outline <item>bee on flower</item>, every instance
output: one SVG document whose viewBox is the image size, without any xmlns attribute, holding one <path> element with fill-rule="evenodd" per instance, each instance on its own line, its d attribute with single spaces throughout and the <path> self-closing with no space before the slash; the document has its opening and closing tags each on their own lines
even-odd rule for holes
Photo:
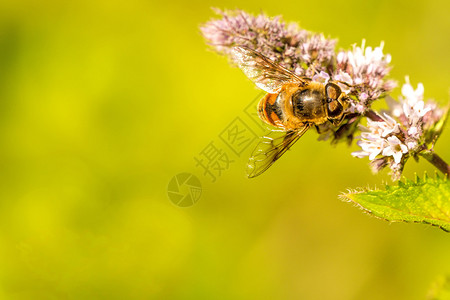
<svg viewBox="0 0 450 300">
<path fill-rule="evenodd" d="M 302 29 L 295 23 L 286 23 L 279 17 L 270 18 L 264 14 L 254 16 L 240 10 L 228 11 L 214 10 L 222 18 L 210 20 L 200 28 L 207 42 L 215 51 L 229 58 L 230 62 L 244 70 L 250 79 L 259 78 L 256 82 L 258 87 L 265 87 L 273 101 L 269 103 L 270 114 L 263 114 L 269 117 L 293 114 L 288 105 L 275 109 L 281 103 L 275 95 L 280 92 L 277 88 L 296 77 L 292 84 L 307 87 L 331 87 L 345 97 L 345 103 L 339 111 L 339 119 L 324 117 L 320 121 L 302 124 L 307 128 L 315 126 L 319 135 L 319 140 L 331 140 L 332 145 L 342 141 L 351 144 L 358 130 L 362 131 L 356 144 L 362 149 L 351 154 L 356 157 L 368 157 L 373 171 L 377 172 L 389 165 L 394 180 L 399 179 L 406 162 L 411 156 L 417 159 L 422 156 L 444 173 L 450 173 L 450 168 L 433 150 L 434 143 L 441 134 L 448 110 L 439 108 L 437 104 L 430 100 L 424 101 L 424 88 L 422 83 L 414 89 L 407 78 L 401 90 L 402 94 L 397 101 L 387 96 L 396 86 L 396 82 L 386 78 L 390 71 L 391 55 L 384 53 L 384 42 L 377 47 L 366 46 L 364 38 L 360 46 L 354 44 L 350 50 L 335 50 L 336 40 Z M 389 105 L 390 111 L 380 114 L 371 109 L 373 102 L 384 98 Z M 295 140 L 290 134 L 283 141 L 280 153 L 284 153 Z M 318 107 L 323 110 L 325 102 L 332 103 L 333 97 L 324 97 L 325 93 L 321 93 Z M 244 55 L 247 59 L 242 60 L 242 55 L 236 55 L 236 49 L 252 55 Z M 367 126 L 362 126 L 359 122 L 367 118 Z M 260 107 L 259 112 L 268 112 Z M 280 155 L 273 154 L 277 160 Z"/>
</svg>

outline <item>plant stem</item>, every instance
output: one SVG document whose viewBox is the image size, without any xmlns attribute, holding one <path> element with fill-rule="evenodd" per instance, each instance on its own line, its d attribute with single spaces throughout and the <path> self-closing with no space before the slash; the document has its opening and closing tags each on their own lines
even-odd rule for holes
<svg viewBox="0 0 450 300">
<path fill-rule="evenodd" d="M 434 152 L 431 150 L 427 150 L 420 153 L 420 155 L 426 159 L 426 160 L 432 164 L 444 174 L 448 175 L 449 173 L 450 175 L 450 166 L 441 158 Z"/>
<path fill-rule="evenodd" d="M 364 115 L 365 116 L 373 121 L 380 122 L 385 122 L 385 121 L 379 114 L 374 111 L 370 109 L 371 110 L 366 111 Z"/>
</svg>

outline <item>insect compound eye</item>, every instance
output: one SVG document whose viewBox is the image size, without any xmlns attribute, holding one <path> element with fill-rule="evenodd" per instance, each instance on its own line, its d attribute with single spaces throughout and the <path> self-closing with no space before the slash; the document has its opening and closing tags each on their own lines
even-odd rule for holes
<svg viewBox="0 0 450 300">
<path fill-rule="evenodd" d="M 340 95 L 341 95 L 341 91 L 340 87 L 336 84 L 329 82 L 325 87 L 326 95 L 328 99 L 337 100 Z"/>
<path fill-rule="evenodd" d="M 335 100 L 330 102 L 327 105 L 327 109 L 328 117 L 331 118 L 339 118 L 342 114 L 344 110 L 344 109 L 342 105 L 339 101 Z"/>
</svg>

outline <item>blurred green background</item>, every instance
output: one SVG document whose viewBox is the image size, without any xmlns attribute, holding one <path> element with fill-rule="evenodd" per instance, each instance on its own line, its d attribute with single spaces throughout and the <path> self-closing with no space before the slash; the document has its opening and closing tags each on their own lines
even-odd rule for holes
<svg viewBox="0 0 450 300">
<path fill-rule="evenodd" d="M 339 39 L 338 48 L 347 48 L 365 38 L 368 45 L 377 46 L 385 40 L 385 52 L 393 54 L 391 77 L 402 83 L 405 75 L 409 75 L 414 86 L 423 81 L 426 97 L 435 99 L 443 105 L 449 101 L 450 75 L 450 4 L 446 1 L 293 1 L 285 2 L 261 0 L 242 1 L 39 1 L 1 0 L 0 8 L 0 299 L 424 299 L 433 280 L 439 275 L 450 272 L 450 235 L 438 229 L 417 224 L 391 224 L 368 216 L 336 196 L 350 188 L 380 185 L 389 179 L 388 174 L 372 175 L 365 159 L 355 159 L 349 154 L 358 148 L 316 141 L 315 131 L 308 132 L 297 145 L 264 175 L 252 180 L 245 178 L 245 167 L 250 149 L 238 156 L 225 147 L 218 136 L 237 117 L 244 117 L 243 110 L 260 93 L 238 69 L 230 68 L 226 60 L 207 49 L 197 27 L 215 16 L 210 7 L 240 8 L 252 13 L 263 11 L 270 15 L 283 15 L 286 21 L 298 21 L 302 27 Z M 167 186 L 172 176 L 182 172 L 194 173 L 200 180 L 204 189 L 200 200 L 190 208 L 179 208 L 167 197 Z M 193 160 L 211 142 L 222 148 L 234 161 L 213 184 Z M 435 171 L 429 163 L 409 161 L 405 171 L 406 177 Z M 434 149 L 449 162 L 450 131 L 448 127 Z"/>
</svg>

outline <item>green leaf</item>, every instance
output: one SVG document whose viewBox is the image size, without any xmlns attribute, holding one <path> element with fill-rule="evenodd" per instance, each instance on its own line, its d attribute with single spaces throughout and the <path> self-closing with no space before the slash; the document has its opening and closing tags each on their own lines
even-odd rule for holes
<svg viewBox="0 0 450 300">
<path fill-rule="evenodd" d="M 440 276 L 433 284 L 428 294 L 428 295 L 427 299 L 432 300 L 450 300 L 450 276 Z"/>
<path fill-rule="evenodd" d="M 341 198 L 347 201 L 352 202 L 365 211 L 379 218 L 393 222 L 407 222 L 422 223 L 437 226 L 445 231 L 450 232 L 450 183 L 447 179 L 447 177 L 441 178 L 436 174 L 436 179 L 430 178 L 425 174 L 423 179 L 416 177 L 415 181 L 406 180 L 405 182 L 399 182 L 397 186 L 386 185 L 384 190 L 372 190 L 366 189 L 359 191 L 354 191 L 342 195 Z"/>
</svg>

